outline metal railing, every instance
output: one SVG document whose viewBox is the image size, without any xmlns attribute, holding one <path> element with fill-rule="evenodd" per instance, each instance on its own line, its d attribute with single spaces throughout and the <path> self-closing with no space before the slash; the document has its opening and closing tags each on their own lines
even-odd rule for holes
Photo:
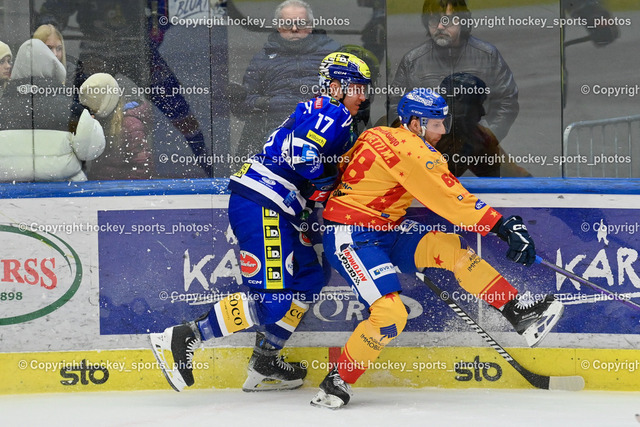
<svg viewBox="0 0 640 427">
<path fill-rule="evenodd" d="M 640 156 L 640 115 L 636 115 L 608 119 L 574 122 L 566 127 L 563 134 L 563 154 L 565 158 L 562 167 L 562 177 L 608 177 L 623 178 L 640 177 L 640 164 L 636 164 Z"/>
</svg>

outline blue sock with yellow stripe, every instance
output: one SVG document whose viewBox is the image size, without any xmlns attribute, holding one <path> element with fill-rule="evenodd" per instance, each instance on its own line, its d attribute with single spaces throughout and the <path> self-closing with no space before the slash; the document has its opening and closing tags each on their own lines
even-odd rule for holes
<svg viewBox="0 0 640 427">
<path fill-rule="evenodd" d="M 196 321 L 203 340 L 207 340 L 216 337 L 220 337 L 227 336 L 250 327 L 257 323 L 257 316 L 255 302 L 251 297 L 244 293 L 238 292 L 227 297 L 216 303 L 207 315 Z"/>
</svg>

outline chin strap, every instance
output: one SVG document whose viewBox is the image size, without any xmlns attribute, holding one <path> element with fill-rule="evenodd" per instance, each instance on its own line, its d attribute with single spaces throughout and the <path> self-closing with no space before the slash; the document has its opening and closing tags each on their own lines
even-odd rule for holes
<svg viewBox="0 0 640 427">
<path fill-rule="evenodd" d="M 321 92 L 322 95 L 328 96 L 335 99 L 344 105 L 343 100 L 345 99 L 346 95 L 343 90 L 343 95 L 342 99 L 338 99 L 337 97 L 332 94 L 330 90 L 325 91 L 327 92 Z"/>
<path fill-rule="evenodd" d="M 420 125 L 421 132 L 420 134 L 416 134 L 424 140 L 425 139 L 426 129 L 425 127 L 421 126 Z M 407 124 L 403 124 L 403 127 L 407 130 L 413 133 L 415 133 L 408 128 Z"/>
</svg>

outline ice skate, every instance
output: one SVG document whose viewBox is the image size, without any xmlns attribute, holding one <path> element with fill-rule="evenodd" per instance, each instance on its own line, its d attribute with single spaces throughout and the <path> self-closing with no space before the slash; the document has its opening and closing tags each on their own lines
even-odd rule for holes
<svg viewBox="0 0 640 427">
<path fill-rule="evenodd" d="M 250 363 L 248 370 L 248 376 L 243 386 L 243 391 L 248 392 L 282 390 L 289 390 L 298 388 L 303 385 L 303 380 L 306 375 L 307 371 L 297 363 L 289 363 L 284 360 L 283 356 L 278 355 L 272 356 L 266 356 L 260 355 L 255 358 L 254 364 Z"/>
<path fill-rule="evenodd" d="M 149 337 L 153 352 L 167 380 L 173 389 L 179 392 L 183 390 L 185 386 L 193 386 L 194 380 L 192 369 L 192 363 L 194 351 L 199 345 L 201 341 L 199 332 L 194 322 L 190 324 L 186 324 L 168 328 L 162 333 L 158 333 L 150 334 Z"/>
<path fill-rule="evenodd" d="M 347 404 L 350 400 L 352 393 L 350 385 L 343 380 L 340 376 L 336 367 L 331 372 L 330 371 L 320 385 L 320 389 L 313 399 L 310 401 L 311 405 L 319 407 L 324 407 L 332 409 L 337 409 Z"/>
<path fill-rule="evenodd" d="M 258 333 L 256 340 L 256 345 L 248 367 L 248 376 L 243 386 L 243 391 L 248 392 L 282 390 L 289 390 L 298 388 L 302 386 L 307 370 L 298 363 L 292 363 L 286 362 L 282 356 L 278 354 L 279 350 L 274 347 L 267 342 L 263 334 Z"/>
<path fill-rule="evenodd" d="M 561 302 L 557 301 L 553 295 L 547 295 L 544 299 L 536 301 L 532 299 L 529 293 L 528 293 L 508 302 L 504 307 L 502 311 L 504 316 L 514 327 L 519 334 L 523 335 L 527 343 L 530 347 L 534 347 L 538 345 L 559 320 L 563 314 L 564 308 Z"/>
</svg>

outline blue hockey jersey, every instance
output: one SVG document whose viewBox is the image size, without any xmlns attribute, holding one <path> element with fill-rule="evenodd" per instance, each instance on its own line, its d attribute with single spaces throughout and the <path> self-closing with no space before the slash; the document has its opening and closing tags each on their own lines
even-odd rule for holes
<svg viewBox="0 0 640 427">
<path fill-rule="evenodd" d="M 308 101 L 298 104 L 293 114 L 269 136 L 261 153 L 254 156 L 230 177 L 229 190 L 258 204 L 281 213 L 295 222 L 300 212 L 306 207 L 310 180 L 321 176 L 327 164 L 337 164 L 342 160 L 341 156 L 349 150 L 353 142 L 351 134 L 352 117 L 346 108 L 337 100 L 328 96 L 319 96 Z"/>
</svg>

